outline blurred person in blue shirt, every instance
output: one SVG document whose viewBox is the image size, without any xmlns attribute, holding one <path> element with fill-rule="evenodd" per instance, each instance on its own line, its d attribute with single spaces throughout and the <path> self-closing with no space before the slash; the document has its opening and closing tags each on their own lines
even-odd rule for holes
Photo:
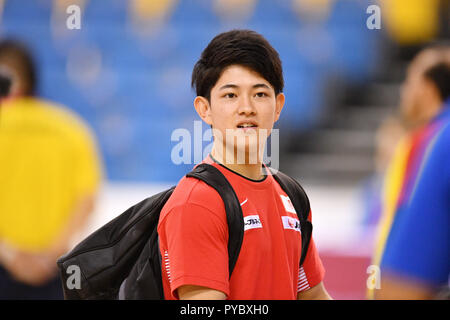
<svg viewBox="0 0 450 320">
<path fill-rule="evenodd" d="M 392 214 L 383 218 L 381 229 L 381 235 L 377 250 L 375 261 L 380 264 L 381 276 L 381 288 L 374 291 L 376 299 L 429 299 L 436 298 L 440 292 L 448 292 L 448 284 L 450 269 L 450 240 L 449 236 L 450 196 L 450 48 L 446 47 L 438 49 L 442 58 L 419 74 L 411 72 L 415 68 L 410 68 L 403 92 L 403 101 L 407 98 L 404 92 L 409 92 L 408 96 L 425 102 L 422 112 L 428 120 L 411 132 L 399 145 L 399 152 L 393 163 L 397 170 L 391 170 L 387 180 L 396 185 L 392 198 Z"/>
</svg>

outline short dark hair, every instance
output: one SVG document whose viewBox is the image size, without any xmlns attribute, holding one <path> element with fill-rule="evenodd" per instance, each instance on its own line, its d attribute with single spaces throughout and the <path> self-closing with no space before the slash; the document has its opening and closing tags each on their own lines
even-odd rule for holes
<svg viewBox="0 0 450 320">
<path fill-rule="evenodd" d="M 424 74 L 425 78 L 433 82 L 437 89 L 442 101 L 445 101 L 450 98 L 450 64 L 445 62 L 440 62 L 427 70 Z"/>
<path fill-rule="evenodd" d="M 272 85 L 276 95 L 283 91 L 284 84 L 282 68 L 282 64 L 278 53 L 262 35 L 250 30 L 233 30 L 216 35 L 203 51 L 200 58 L 195 65 L 192 74 L 191 85 L 196 91 L 197 96 L 202 96 L 210 100 L 210 95 L 211 89 L 216 83 L 220 77 L 224 69 L 231 65 L 241 65 L 249 68 L 258 73 Z"/>
<path fill-rule="evenodd" d="M 26 90 L 25 94 L 30 96 L 35 94 L 37 81 L 37 73 L 35 63 L 30 50 L 28 49 L 26 45 L 19 41 L 10 39 L 7 39 L 0 42 L 0 60 L 7 58 L 11 58 L 20 63 L 26 83 Z"/>
</svg>

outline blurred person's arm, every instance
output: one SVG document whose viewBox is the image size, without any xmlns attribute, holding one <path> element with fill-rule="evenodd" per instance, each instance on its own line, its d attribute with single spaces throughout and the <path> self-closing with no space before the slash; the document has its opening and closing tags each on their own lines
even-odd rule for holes
<svg viewBox="0 0 450 320">
<path fill-rule="evenodd" d="M 424 300 L 433 299 L 436 293 L 432 288 L 416 281 L 405 279 L 399 276 L 396 276 L 392 274 L 384 275 L 382 277 L 380 289 L 374 291 L 375 299 L 386 300 Z"/>
<path fill-rule="evenodd" d="M 43 252 L 37 253 L 33 253 L 14 248 L 3 242 L 0 242 L 0 263 L 16 280 L 26 284 L 35 286 L 42 285 L 55 276 L 56 272 L 56 262 L 58 258 L 69 250 L 73 240 L 73 236 L 78 234 L 83 228 L 90 215 L 93 211 L 94 205 L 94 194 L 81 198 L 74 210 L 69 221 L 61 231 L 58 237 L 50 248 Z"/>
<path fill-rule="evenodd" d="M 96 195 L 94 194 L 90 194 L 81 197 L 75 206 L 73 211 L 70 216 L 69 220 L 61 231 L 51 247 L 42 254 L 47 255 L 54 265 L 56 266 L 56 260 L 61 256 L 71 249 L 72 241 L 74 240 L 74 236 L 78 235 L 84 228 L 94 210 Z"/>
<path fill-rule="evenodd" d="M 15 280 L 33 286 L 38 286 L 47 282 L 50 278 L 54 276 L 54 269 L 49 264 L 46 258 L 42 256 L 13 248 L 6 243 L 0 241 L 0 263 Z"/>
<path fill-rule="evenodd" d="M 297 299 L 300 300 L 332 300 L 331 296 L 328 293 L 322 281 L 319 284 L 315 286 L 310 289 L 300 292 L 297 295 Z"/>
</svg>

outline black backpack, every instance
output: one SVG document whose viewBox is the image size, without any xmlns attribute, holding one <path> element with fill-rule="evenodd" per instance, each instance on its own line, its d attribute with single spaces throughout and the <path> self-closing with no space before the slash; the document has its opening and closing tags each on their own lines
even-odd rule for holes
<svg viewBox="0 0 450 320">
<path fill-rule="evenodd" d="M 164 299 L 161 270 L 161 259 L 157 229 L 160 212 L 176 187 L 172 187 L 138 203 L 90 235 L 67 254 L 59 258 L 57 262 L 62 282 L 65 299 Z M 218 169 L 208 164 L 200 164 L 186 175 L 203 181 L 216 190 L 223 199 L 225 207 L 229 232 L 228 250 L 229 260 L 229 275 L 231 276 L 240 251 L 244 233 L 244 223 L 242 211 L 237 196 L 228 181 Z M 307 220 L 310 209 L 309 201 L 305 192 L 298 182 L 283 173 L 279 172 L 273 176 L 291 200 L 299 218 L 302 238 L 302 249 L 300 266 L 304 263 L 312 232 L 312 224 Z M 79 270 L 78 286 L 73 284 L 75 274 L 74 270 Z"/>
</svg>

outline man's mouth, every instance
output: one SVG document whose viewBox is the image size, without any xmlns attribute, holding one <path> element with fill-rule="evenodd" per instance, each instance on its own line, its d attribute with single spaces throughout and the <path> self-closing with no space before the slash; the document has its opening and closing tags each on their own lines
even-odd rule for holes
<svg viewBox="0 0 450 320">
<path fill-rule="evenodd" d="M 247 129 L 252 128 L 254 129 L 258 127 L 257 124 L 256 124 L 252 122 L 242 122 L 237 125 L 237 128 L 242 129 Z"/>
</svg>

